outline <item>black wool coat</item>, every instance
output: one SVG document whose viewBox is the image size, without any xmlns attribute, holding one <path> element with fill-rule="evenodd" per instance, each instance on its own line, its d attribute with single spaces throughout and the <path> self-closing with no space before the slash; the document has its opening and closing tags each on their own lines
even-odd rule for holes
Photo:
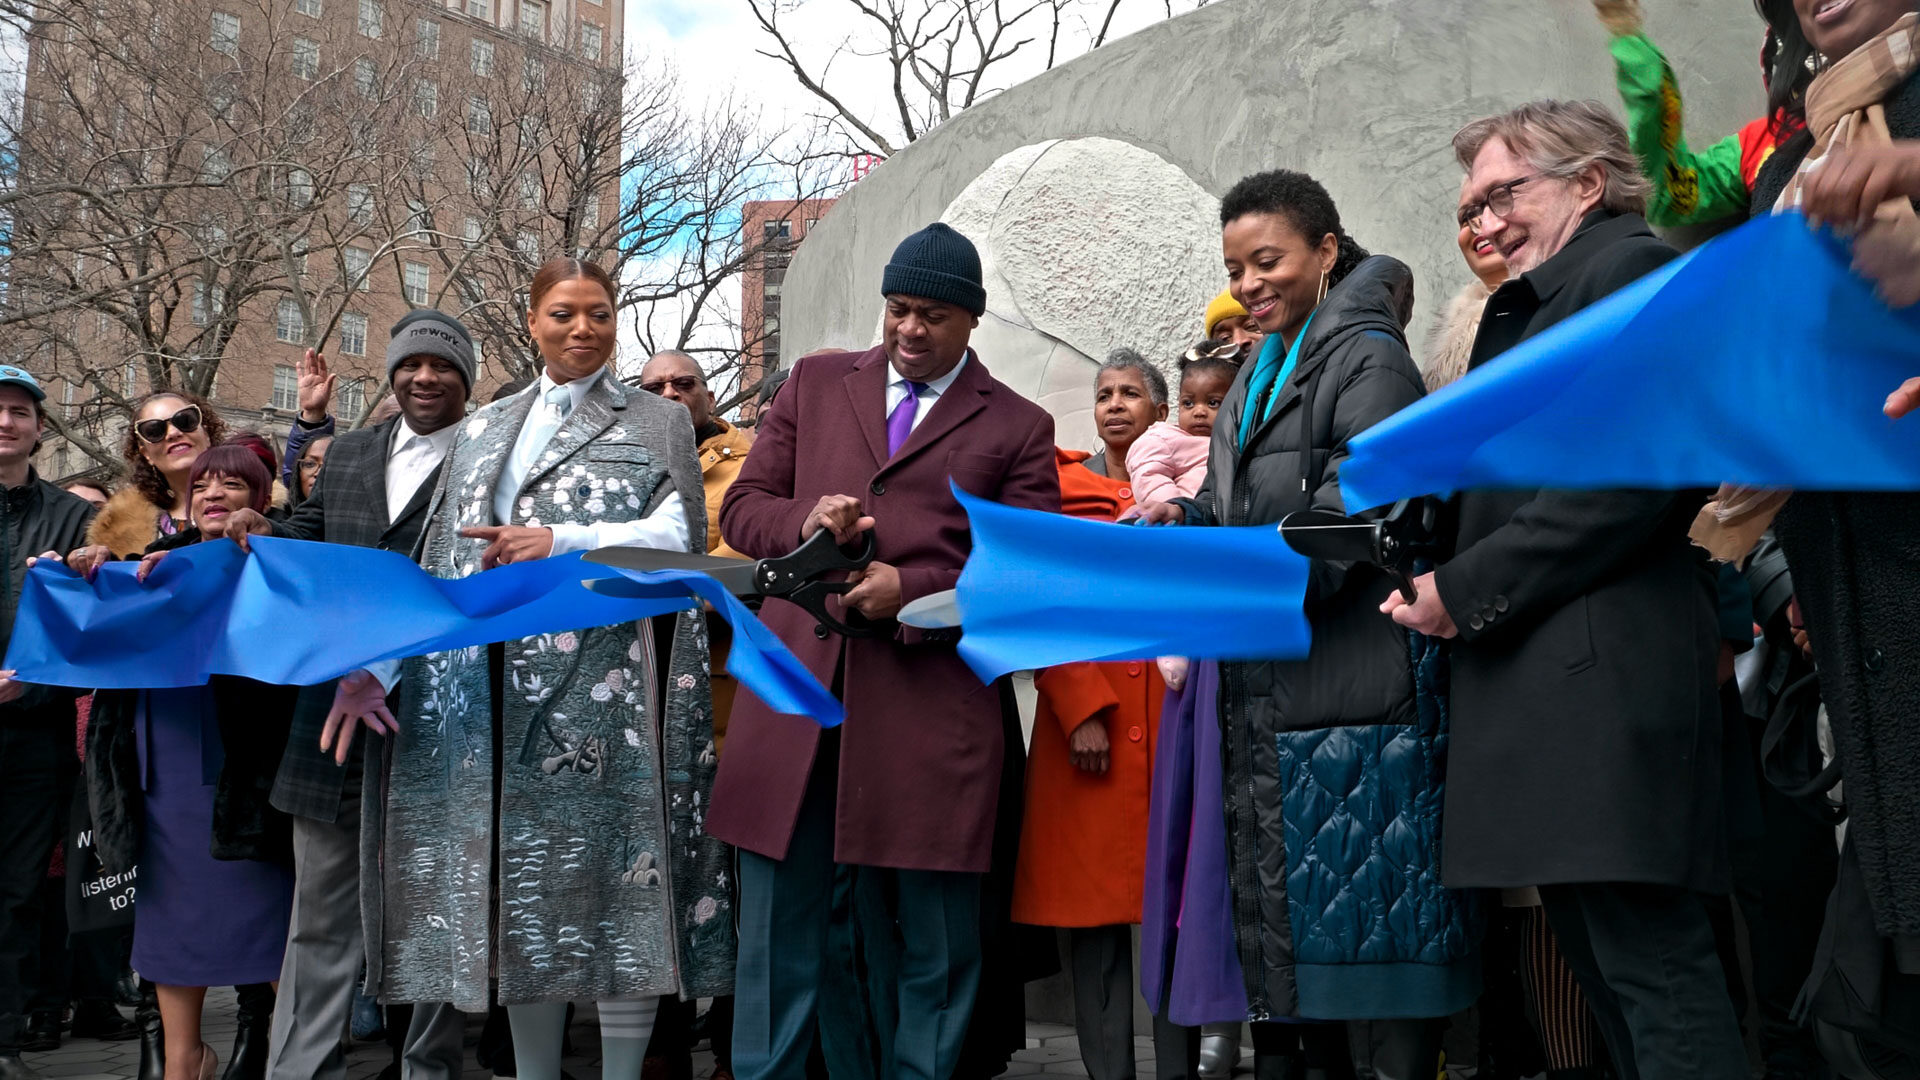
<svg viewBox="0 0 1920 1080">
<path fill-rule="evenodd" d="M 1713 571 L 1686 535 L 1705 493 L 1522 490 L 1465 493 L 1456 499 L 1455 554 L 1436 573 L 1437 588 L 1460 634 L 1452 654 L 1452 743 L 1445 810 L 1444 877 L 1451 887 L 1506 887 L 1585 882 L 1655 883 L 1723 893 L 1730 883 L 1721 806 L 1721 714 L 1715 679 L 1718 638 Z M 1676 257 L 1637 216 L 1595 210 L 1554 258 L 1496 290 L 1487 305 L 1470 364 L 1499 363 L 1500 354 Z"/>
<path fill-rule="evenodd" d="M 268 796 L 287 741 L 288 720 L 299 688 L 269 685 L 238 677 L 216 676 L 211 680 L 225 759 L 217 781 L 210 850 L 214 858 L 228 860 L 248 859 L 292 864 L 291 818 L 270 806 Z M 109 873 L 122 873 L 134 867 L 143 840 L 144 797 L 136 745 L 136 711 L 140 690 L 104 690 L 96 691 L 87 730 L 85 772 L 98 856 Z M 198 529 L 190 529 L 152 544 L 148 551 L 169 550 L 200 540 Z"/>
<path fill-rule="evenodd" d="M 1828 708 L 1850 821 L 1848 836 L 1855 849 L 1879 935 L 1920 940 L 1920 613 L 1913 605 L 1920 592 L 1920 494 L 1801 492 L 1792 496 L 1774 524 L 1786 553 L 1820 673 L 1821 694 Z M 1787 179 L 1808 151 L 1805 136 L 1786 143 L 1766 164 L 1755 183 L 1755 214 L 1769 213 Z M 1911 78 L 1885 102 L 1889 128 L 1894 139 L 1920 139 L 1920 78 Z M 1897 422 L 1920 425 L 1920 415 Z"/>
</svg>

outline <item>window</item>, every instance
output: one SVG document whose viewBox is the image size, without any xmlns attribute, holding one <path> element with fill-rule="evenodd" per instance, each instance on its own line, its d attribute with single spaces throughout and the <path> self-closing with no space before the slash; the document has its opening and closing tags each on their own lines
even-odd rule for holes
<svg viewBox="0 0 1920 1080">
<path fill-rule="evenodd" d="M 287 180 L 289 202 L 296 207 L 305 207 L 311 204 L 314 194 L 314 183 L 312 175 L 304 169 L 296 167 L 289 170 Z"/>
<path fill-rule="evenodd" d="M 346 355 L 365 356 L 368 322 L 367 316 L 360 313 L 348 312 L 342 314 L 339 329 L 339 339 L 341 352 Z"/>
<path fill-rule="evenodd" d="M 69 420 L 73 419 L 74 413 L 74 388 L 72 382 L 67 382 L 64 387 L 63 394 L 63 418 Z"/>
<path fill-rule="evenodd" d="M 763 296 L 765 299 L 772 300 L 780 298 L 782 290 L 782 282 L 778 281 L 767 281 L 764 286 L 763 291 Z"/>
<path fill-rule="evenodd" d="M 426 138 L 418 138 L 411 141 L 409 158 L 410 170 L 416 179 L 424 180 L 433 179 L 437 170 L 437 145 Z"/>
<path fill-rule="evenodd" d="M 473 74 L 485 78 L 493 77 L 494 70 L 494 42 L 474 38 L 470 43 L 470 66 Z"/>
<path fill-rule="evenodd" d="M 479 244 L 483 235 L 483 228 L 482 223 L 478 217 L 469 216 L 465 220 L 463 230 L 463 239 L 468 245 Z"/>
<path fill-rule="evenodd" d="M 224 151 L 216 147 L 205 147 L 202 153 L 202 164 L 200 175 L 203 182 L 211 184 L 224 183 L 231 173 L 232 169 L 230 160 Z"/>
<path fill-rule="evenodd" d="M 371 59 L 363 56 L 356 60 L 354 66 L 354 80 L 356 89 L 363 97 L 372 98 L 376 94 L 378 79 L 377 68 Z"/>
<path fill-rule="evenodd" d="M 123 396 L 134 397 L 138 383 L 138 364 L 134 361 L 127 361 L 123 368 Z"/>
<path fill-rule="evenodd" d="M 304 317 L 297 302 L 292 297 L 281 299 L 278 308 L 276 323 L 276 339 L 282 342 L 297 344 L 304 344 L 305 330 Z"/>
<path fill-rule="evenodd" d="M 308 38 L 296 37 L 292 43 L 292 57 L 291 68 L 293 76 L 305 80 L 311 80 L 317 76 L 320 63 L 320 52 L 318 42 Z"/>
<path fill-rule="evenodd" d="M 544 41 L 547 27 L 547 6 L 544 0 L 520 0 L 520 28 L 522 32 L 531 37 Z"/>
<path fill-rule="evenodd" d="M 406 261 L 403 267 L 403 293 L 406 300 L 416 306 L 426 306 L 429 302 L 429 266 L 424 263 Z"/>
<path fill-rule="evenodd" d="M 467 160 L 466 169 L 467 192 L 472 195 L 486 197 L 489 185 L 489 169 L 486 161 L 478 156 L 472 156 Z"/>
<path fill-rule="evenodd" d="M 519 195 L 522 209 L 537 209 L 543 205 L 543 193 L 540 178 L 532 169 L 524 170 L 519 179 Z"/>
<path fill-rule="evenodd" d="M 517 235 L 515 247 L 517 252 L 524 261 L 531 265 L 537 264 L 540 247 L 539 239 L 536 233 L 531 230 L 521 230 Z"/>
<path fill-rule="evenodd" d="M 533 116 L 521 116 L 516 121 L 518 147 L 524 151 L 538 150 L 543 141 L 543 124 L 540 118 Z"/>
<path fill-rule="evenodd" d="M 583 23 L 580 28 L 580 46 L 582 55 L 589 61 L 597 62 L 601 59 L 603 40 L 603 32 L 601 27 L 592 23 Z"/>
<path fill-rule="evenodd" d="M 347 217 L 353 224 L 366 225 L 371 222 L 373 215 L 373 195 L 371 185 L 364 183 L 351 183 L 347 189 Z"/>
<path fill-rule="evenodd" d="M 544 81 L 545 67 L 544 60 L 539 57 L 530 55 L 523 58 L 522 87 L 524 92 L 536 92 Z"/>
<path fill-rule="evenodd" d="M 427 204 L 408 198 L 409 217 L 407 221 L 406 234 L 412 236 L 422 235 L 432 231 L 431 209 Z"/>
<path fill-rule="evenodd" d="M 492 22 L 492 0 L 466 0 L 465 7 L 467 15 Z"/>
<path fill-rule="evenodd" d="M 349 378 L 342 381 L 339 387 L 337 413 L 340 419 L 352 422 L 357 420 L 364 414 L 366 407 L 365 380 L 357 378 Z"/>
<path fill-rule="evenodd" d="M 764 231 L 767 239 L 787 239 L 791 237 L 791 222 L 786 220 L 768 221 L 764 223 Z"/>
<path fill-rule="evenodd" d="M 210 45 L 214 50 L 229 56 L 237 56 L 240 32 L 240 20 L 237 15 L 216 11 L 211 14 Z"/>
<path fill-rule="evenodd" d="M 438 60 L 440 52 L 440 25 L 438 21 L 420 17 L 416 22 L 416 53 L 420 59 Z"/>
<path fill-rule="evenodd" d="M 371 253 L 363 249 L 352 247 L 346 247 L 342 249 L 343 262 L 349 286 L 355 290 L 364 292 L 370 290 L 370 275 Z"/>
<path fill-rule="evenodd" d="M 476 96 L 470 98 L 467 119 L 467 129 L 470 134 L 484 135 L 493 130 L 489 102 L 485 98 Z"/>
<path fill-rule="evenodd" d="M 296 13 L 307 16 L 317 18 L 322 14 L 322 0 L 295 0 L 294 7 Z"/>
<path fill-rule="evenodd" d="M 588 233 L 598 229 L 600 221 L 600 203 L 598 197 L 590 195 L 583 206 L 579 228 L 581 232 Z"/>
<path fill-rule="evenodd" d="M 358 0 L 358 17 L 357 21 L 358 31 L 361 35 L 371 39 L 381 38 L 384 18 L 383 5 L 380 0 Z"/>
<path fill-rule="evenodd" d="M 297 374 L 294 367 L 290 365 L 275 365 L 273 384 L 269 406 L 279 410 L 290 411 L 298 408 Z M 292 300 L 283 300 L 282 305 L 283 310 Z"/>
<path fill-rule="evenodd" d="M 195 326 L 209 326 L 212 316 L 220 310 L 220 305 L 217 287 L 203 280 L 196 280 L 192 296 L 191 318 Z"/>
<path fill-rule="evenodd" d="M 416 80 L 414 91 L 414 110 L 420 117 L 433 118 L 437 113 L 437 84 L 427 79 Z"/>
</svg>

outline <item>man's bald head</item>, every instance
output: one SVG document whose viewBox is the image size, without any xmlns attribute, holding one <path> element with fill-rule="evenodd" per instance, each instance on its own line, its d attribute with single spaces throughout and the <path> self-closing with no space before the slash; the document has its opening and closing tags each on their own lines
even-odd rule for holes
<svg viewBox="0 0 1920 1080">
<path fill-rule="evenodd" d="M 716 402 L 696 361 L 686 352 L 669 349 L 655 353 L 642 369 L 638 385 L 643 390 L 683 404 L 689 411 L 696 433 L 711 425 Z"/>
</svg>

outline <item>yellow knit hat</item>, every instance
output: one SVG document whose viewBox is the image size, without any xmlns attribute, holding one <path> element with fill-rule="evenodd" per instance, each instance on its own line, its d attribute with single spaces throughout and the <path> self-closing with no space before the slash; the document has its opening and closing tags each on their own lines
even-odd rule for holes
<svg viewBox="0 0 1920 1080">
<path fill-rule="evenodd" d="M 1245 317 L 1250 313 L 1228 290 L 1221 293 L 1208 304 L 1205 314 L 1204 336 L 1212 339 L 1216 327 L 1221 322 L 1231 318 Z"/>
</svg>

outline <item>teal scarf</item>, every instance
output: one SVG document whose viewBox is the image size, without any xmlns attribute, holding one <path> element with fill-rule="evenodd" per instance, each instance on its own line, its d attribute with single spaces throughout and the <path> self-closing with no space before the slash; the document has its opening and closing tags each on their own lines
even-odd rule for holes
<svg viewBox="0 0 1920 1080">
<path fill-rule="evenodd" d="M 1279 334 L 1269 335 L 1265 340 L 1249 382 L 1245 408 L 1240 425 L 1238 445 L 1244 450 L 1254 430 L 1271 416 L 1278 393 L 1297 365 L 1301 346 L 1311 325 L 1313 314 L 1311 312 L 1282 359 Z"/>
</svg>

